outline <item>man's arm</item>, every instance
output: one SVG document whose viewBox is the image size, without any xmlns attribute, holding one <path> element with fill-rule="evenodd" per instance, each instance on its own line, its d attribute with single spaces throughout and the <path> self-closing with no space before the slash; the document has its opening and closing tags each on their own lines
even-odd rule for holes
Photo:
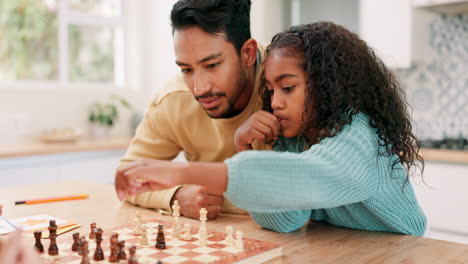
<svg viewBox="0 0 468 264">
<path fill-rule="evenodd" d="M 172 160 L 182 149 L 174 140 L 174 133 L 168 120 L 170 112 L 164 103 L 159 102 L 155 100 L 150 106 L 147 111 L 144 118 L 138 127 L 135 135 L 128 147 L 126 154 L 122 157 L 120 165 L 116 172 L 115 179 L 116 186 L 122 184 L 121 177 L 122 172 L 121 168 L 130 164 L 141 158 L 147 158 L 163 160 Z M 133 196 L 128 196 L 126 200 L 127 202 L 147 208 L 160 209 L 166 212 L 171 212 L 171 201 L 175 193 L 180 187 L 179 185 L 169 189 L 160 191 L 152 191 Z"/>
<path fill-rule="evenodd" d="M 123 174 L 128 167 L 132 167 L 143 162 L 147 158 L 161 160 L 172 160 L 183 149 L 177 144 L 176 135 L 176 131 L 173 130 L 174 125 L 169 122 L 172 113 L 171 104 L 167 101 L 153 103 L 148 110 L 143 121 L 138 128 L 136 134 L 129 147 L 126 154 L 121 160 L 121 164 L 117 170 L 115 181 L 117 191 L 124 182 Z M 180 211 L 183 216 L 194 218 L 199 218 L 199 212 L 201 208 L 206 208 L 209 212 L 207 216 L 210 219 L 215 218 L 222 210 L 224 200 L 222 196 L 218 196 L 209 194 L 204 187 L 193 185 L 186 185 L 182 186 L 178 185 L 171 188 L 159 191 L 150 191 L 132 196 L 122 195 L 127 196 L 126 201 L 130 203 L 144 207 L 162 210 L 163 214 L 172 212 L 171 206 L 174 200 L 178 200 L 181 207 Z M 154 173 L 158 173 L 157 169 Z"/>
</svg>

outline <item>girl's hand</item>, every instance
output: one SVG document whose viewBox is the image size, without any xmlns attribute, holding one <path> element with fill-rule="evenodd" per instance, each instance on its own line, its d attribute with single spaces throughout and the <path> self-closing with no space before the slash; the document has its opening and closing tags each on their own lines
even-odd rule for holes
<svg viewBox="0 0 468 264">
<path fill-rule="evenodd" d="M 136 195 L 144 192 L 161 190 L 169 188 L 173 186 L 184 184 L 182 169 L 187 165 L 181 163 L 151 159 L 140 159 L 121 166 L 117 169 L 115 177 L 115 188 L 119 199 L 124 200 L 127 195 Z"/>
<path fill-rule="evenodd" d="M 267 143 L 271 143 L 272 141 L 276 140 L 279 135 L 281 128 L 276 116 L 271 113 L 261 110 L 260 110 L 247 119 L 237 130 L 234 137 L 234 141 L 237 152 L 253 149 L 251 145 L 254 140 L 258 140 L 263 141 Z"/>
</svg>

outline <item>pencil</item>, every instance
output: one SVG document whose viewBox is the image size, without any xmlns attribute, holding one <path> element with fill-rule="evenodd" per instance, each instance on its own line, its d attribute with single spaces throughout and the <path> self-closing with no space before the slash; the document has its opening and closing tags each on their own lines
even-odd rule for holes
<svg viewBox="0 0 468 264">
<path fill-rule="evenodd" d="M 51 197 L 47 198 L 33 199 L 21 201 L 17 201 L 16 200 L 15 205 L 26 204 L 32 204 L 45 203 L 61 201 L 73 200 L 82 199 L 87 199 L 89 195 L 85 194 L 80 194 L 78 195 L 63 196 L 57 197 Z"/>
</svg>

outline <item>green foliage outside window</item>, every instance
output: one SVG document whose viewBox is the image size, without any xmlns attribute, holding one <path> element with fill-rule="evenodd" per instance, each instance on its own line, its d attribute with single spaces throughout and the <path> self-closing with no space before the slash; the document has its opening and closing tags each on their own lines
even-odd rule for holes
<svg viewBox="0 0 468 264">
<path fill-rule="evenodd" d="M 48 80 L 57 79 L 58 75 L 58 70 L 57 63 L 58 57 L 57 28 L 57 12 L 41 1 L 37 0 L 0 0 L 0 81 L 27 80 Z"/>
</svg>

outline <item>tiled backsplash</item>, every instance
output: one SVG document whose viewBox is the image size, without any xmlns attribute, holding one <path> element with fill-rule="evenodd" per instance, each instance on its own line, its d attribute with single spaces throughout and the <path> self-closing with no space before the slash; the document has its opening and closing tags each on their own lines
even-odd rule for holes
<svg viewBox="0 0 468 264">
<path fill-rule="evenodd" d="M 428 54 L 429 61 L 416 63 L 411 68 L 395 71 L 406 91 L 408 101 L 412 107 L 415 133 L 419 139 L 440 139 L 444 137 L 457 137 L 461 135 L 468 139 L 468 14 L 459 14 L 455 15 L 441 15 L 434 19 L 428 24 L 429 36 L 429 45 L 433 54 Z"/>
</svg>

